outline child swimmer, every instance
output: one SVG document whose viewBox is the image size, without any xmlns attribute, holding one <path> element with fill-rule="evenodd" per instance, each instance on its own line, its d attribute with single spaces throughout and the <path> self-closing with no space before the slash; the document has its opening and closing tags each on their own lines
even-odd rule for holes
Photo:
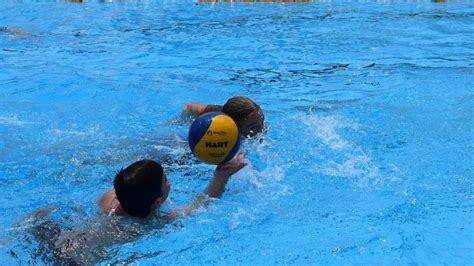
<svg viewBox="0 0 474 266">
<path fill-rule="evenodd" d="M 253 137 L 264 130 L 264 117 L 262 109 L 254 102 L 248 98 L 241 96 L 237 96 L 229 99 L 223 106 L 217 105 L 209 105 L 193 103 L 185 104 L 183 111 L 189 114 L 198 116 L 211 111 L 220 111 L 227 114 L 232 117 L 239 127 L 243 136 L 246 137 Z"/>
<path fill-rule="evenodd" d="M 134 163 L 119 172 L 116 176 L 113 183 L 114 189 L 110 190 L 97 199 L 97 203 L 102 213 L 111 215 L 140 217 L 145 218 L 159 214 L 158 210 L 168 197 L 171 188 L 165 172 L 160 164 L 151 160 L 142 160 Z M 245 160 L 246 151 L 242 151 L 236 155 L 233 159 L 226 163 L 217 166 L 213 176 L 203 193 L 196 196 L 194 200 L 189 204 L 172 211 L 169 214 L 159 217 L 171 221 L 182 215 L 189 215 L 195 210 L 208 204 L 207 196 L 213 198 L 220 198 L 230 177 L 248 164 Z"/>
<path fill-rule="evenodd" d="M 217 166 L 213 176 L 203 193 L 197 195 L 191 203 L 182 207 L 175 209 L 164 215 L 160 214 L 159 209 L 167 199 L 171 189 L 165 172 L 160 164 L 151 160 L 143 160 L 133 163 L 118 173 L 113 182 L 114 189 L 107 191 L 97 201 L 101 213 L 111 216 L 119 216 L 145 218 L 145 220 L 137 220 L 140 222 L 156 217 L 160 224 L 170 223 L 178 218 L 188 216 L 196 209 L 207 206 L 210 202 L 209 198 L 220 198 L 230 177 L 248 164 L 245 159 L 246 151 L 239 153 L 227 163 Z M 84 227 L 74 228 L 66 228 L 48 216 L 60 208 L 48 206 L 33 213 L 27 220 L 31 223 L 27 227 L 32 235 L 38 242 L 38 251 L 34 251 L 48 264 L 55 265 L 92 265 L 110 257 L 106 249 L 112 245 L 133 241 L 139 237 L 145 232 L 142 228 L 132 224 L 123 223 L 118 220 L 102 215 L 97 216 L 91 223 L 85 223 Z"/>
</svg>

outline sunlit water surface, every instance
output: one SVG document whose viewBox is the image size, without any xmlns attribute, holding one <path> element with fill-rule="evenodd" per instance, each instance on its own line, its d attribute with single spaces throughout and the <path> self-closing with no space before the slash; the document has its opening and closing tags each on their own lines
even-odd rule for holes
<svg viewBox="0 0 474 266">
<path fill-rule="evenodd" d="M 31 214 L 45 206 L 54 206 L 49 217 L 65 228 L 96 232 L 103 229 L 118 233 L 120 240 L 107 242 L 108 236 L 98 236 L 99 241 L 90 249 L 97 253 L 82 260 L 90 262 L 161 264 L 218 263 L 243 264 L 374 263 L 471 264 L 474 260 L 473 198 L 474 2 L 436 4 L 428 1 L 383 3 L 369 2 L 340 2 L 296 4 L 243 3 L 202 4 L 190 2 L 163 2 L 67 3 L 23 1 L 0 3 L 0 180 L 3 193 L 0 199 L 0 260 L 5 264 L 46 262 L 44 251 L 29 231 L 35 222 Z M 232 178 L 223 197 L 187 219 L 168 225 L 97 217 L 96 198 L 109 188 L 116 172 L 136 160 L 147 158 L 162 161 L 172 184 L 170 200 L 165 210 L 187 203 L 206 186 L 214 168 L 194 160 L 188 149 L 186 137 L 190 122 L 179 115 L 185 102 L 221 104 L 233 95 L 246 95 L 264 108 L 268 132 L 257 140 L 243 142 L 251 164 Z"/>
</svg>

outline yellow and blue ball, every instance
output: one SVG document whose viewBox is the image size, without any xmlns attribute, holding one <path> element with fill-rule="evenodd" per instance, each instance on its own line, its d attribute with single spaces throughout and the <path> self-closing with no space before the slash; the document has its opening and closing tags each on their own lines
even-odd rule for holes
<svg viewBox="0 0 474 266">
<path fill-rule="evenodd" d="M 222 164 L 232 159 L 238 151 L 240 146 L 240 131 L 233 119 L 229 116 L 221 112 L 209 112 L 198 117 L 191 126 L 188 138 L 190 147 L 194 155 L 199 159 L 209 164 Z"/>
</svg>

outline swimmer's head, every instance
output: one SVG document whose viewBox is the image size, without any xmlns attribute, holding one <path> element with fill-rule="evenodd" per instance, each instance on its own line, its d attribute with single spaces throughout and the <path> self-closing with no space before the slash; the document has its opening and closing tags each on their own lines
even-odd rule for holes
<svg viewBox="0 0 474 266">
<path fill-rule="evenodd" d="M 116 195 L 119 202 L 124 211 L 128 213 L 130 216 L 147 217 L 153 209 L 160 207 L 162 203 L 166 201 L 169 193 L 170 187 L 162 167 L 159 163 L 151 160 L 142 160 L 134 163 L 119 172 L 116 176 L 113 183 Z"/>
<path fill-rule="evenodd" d="M 242 135 L 246 137 L 253 137 L 264 130 L 264 117 L 263 112 L 259 105 L 247 98 L 242 96 L 236 96 L 228 100 L 223 107 L 222 111 L 232 117 L 239 126 Z"/>
</svg>

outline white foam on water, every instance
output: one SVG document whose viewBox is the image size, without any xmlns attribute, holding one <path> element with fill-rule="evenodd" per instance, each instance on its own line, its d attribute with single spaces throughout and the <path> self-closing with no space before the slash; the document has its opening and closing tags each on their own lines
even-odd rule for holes
<svg viewBox="0 0 474 266">
<path fill-rule="evenodd" d="M 47 132 L 53 135 L 69 135 L 84 136 L 96 134 L 98 131 L 99 133 L 99 129 L 98 127 L 94 127 L 87 130 L 81 131 L 68 130 L 54 129 L 49 129 Z"/>
<path fill-rule="evenodd" d="M 313 132 L 319 141 L 325 144 L 334 150 L 349 148 L 351 144 L 337 133 L 338 130 L 348 128 L 353 129 L 357 129 L 358 127 L 356 124 L 345 121 L 340 118 L 333 116 L 326 117 L 322 116 L 314 115 L 307 115 L 302 118 L 303 123 Z"/>
<path fill-rule="evenodd" d="M 245 209 L 241 207 L 237 207 L 237 211 L 231 214 L 231 219 L 229 227 L 232 230 L 236 228 L 240 225 L 242 224 L 242 220 L 253 220 L 253 215 L 249 213 Z"/>
<path fill-rule="evenodd" d="M 264 187 L 265 183 L 261 180 L 260 180 L 258 171 L 252 167 L 252 166 L 249 162 L 249 165 L 240 172 L 242 173 L 238 173 L 235 178 L 239 178 L 239 176 L 245 176 L 250 184 L 255 187 L 260 188 Z"/>
<path fill-rule="evenodd" d="M 181 154 L 183 153 L 183 149 L 178 148 L 174 147 L 171 147 L 163 145 L 159 145 L 155 144 L 154 146 L 153 144 L 153 148 L 157 150 L 158 151 L 165 152 L 172 155 L 176 155 Z"/>
<path fill-rule="evenodd" d="M 274 147 L 279 147 L 277 143 L 273 143 L 271 139 L 265 137 L 264 141 L 252 140 L 245 140 L 244 145 L 249 151 L 248 165 L 232 177 L 232 186 L 236 186 L 230 190 L 236 192 L 239 196 L 254 202 L 253 204 L 266 204 L 270 201 L 274 201 L 283 196 L 290 194 L 290 190 L 286 181 L 287 173 L 293 164 L 287 162 L 287 158 L 280 156 Z"/>
<path fill-rule="evenodd" d="M 0 117 L 0 124 L 7 125 L 17 126 L 21 126 L 31 124 L 38 124 L 34 122 L 23 121 L 19 120 L 17 116 L 11 116 L 9 117 Z"/>
<path fill-rule="evenodd" d="M 341 131 L 349 132 L 349 134 L 364 134 L 359 131 L 360 126 L 356 123 L 337 116 L 326 116 L 310 114 L 308 115 L 299 115 L 296 119 L 301 121 L 307 128 L 305 146 L 311 147 L 309 152 L 316 157 L 323 161 L 315 165 L 310 166 L 310 172 L 333 177 L 342 177 L 349 178 L 357 186 L 361 188 L 375 188 L 383 184 L 386 179 L 381 172 L 379 167 L 368 154 L 363 147 L 341 135 Z M 398 180 L 392 176 L 386 180 Z"/>
<path fill-rule="evenodd" d="M 152 145 L 154 149 L 161 152 L 172 155 L 185 155 L 189 149 L 187 145 L 187 140 L 184 139 L 180 136 L 176 134 L 177 135 L 169 136 L 172 139 L 166 140 L 168 139 L 164 138 L 165 143 L 161 144 L 156 144 Z"/>
</svg>

